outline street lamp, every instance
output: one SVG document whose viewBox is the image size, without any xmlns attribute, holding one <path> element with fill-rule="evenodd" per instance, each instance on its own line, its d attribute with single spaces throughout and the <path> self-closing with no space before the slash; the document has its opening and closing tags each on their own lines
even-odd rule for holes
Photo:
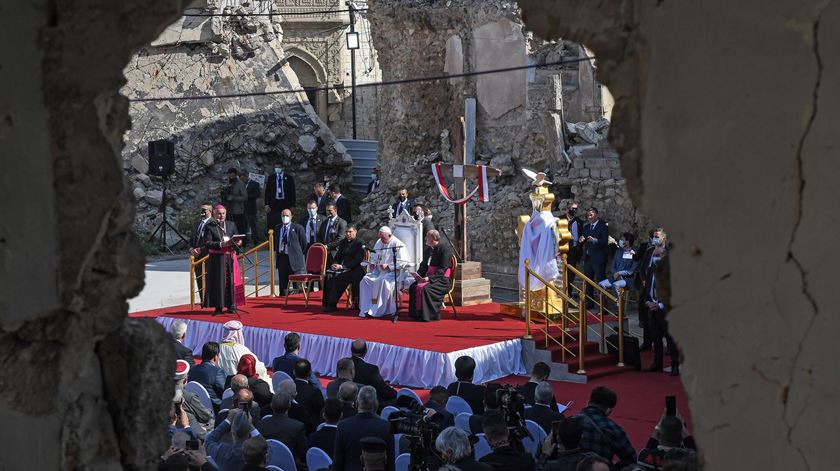
<svg viewBox="0 0 840 471">
<path fill-rule="evenodd" d="M 360 46 L 359 34 L 355 30 L 354 6 L 352 1 L 347 1 L 346 4 L 349 10 L 350 24 L 350 31 L 346 35 L 346 43 L 347 47 L 350 51 L 351 59 L 351 83 L 352 105 L 352 139 L 355 140 L 357 136 L 356 115 L 356 96 L 355 92 L 356 82 L 355 59 L 355 52 Z"/>
</svg>

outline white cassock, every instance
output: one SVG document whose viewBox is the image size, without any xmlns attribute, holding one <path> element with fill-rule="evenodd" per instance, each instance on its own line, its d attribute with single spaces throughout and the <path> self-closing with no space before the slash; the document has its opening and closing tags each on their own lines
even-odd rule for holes
<svg viewBox="0 0 840 471">
<path fill-rule="evenodd" d="M 556 218 L 548 211 L 534 212 L 523 230 L 520 248 L 518 280 L 521 289 L 524 289 L 525 281 L 525 270 L 524 265 L 525 259 L 529 260 L 531 269 L 546 280 L 553 281 L 560 275 L 556 260 L 558 248 L 556 240 L 555 225 Z M 530 276 L 530 290 L 535 291 L 541 289 L 545 286 L 534 277 Z"/>
<path fill-rule="evenodd" d="M 218 366 L 229 376 L 237 374 L 237 366 L 242 355 L 249 354 L 253 355 L 257 361 L 255 370 L 261 379 L 269 378 L 264 363 L 260 361 L 256 355 L 246 346 L 233 342 L 224 342 L 219 344 L 220 348 L 219 354 L 220 358 Z M 268 380 L 269 386 L 272 381 Z"/>
<path fill-rule="evenodd" d="M 388 244 L 383 244 L 381 240 L 377 240 L 369 261 L 369 266 L 378 266 L 364 276 L 360 283 L 360 297 L 359 302 L 361 318 L 367 314 L 377 318 L 396 313 L 396 300 L 394 296 L 394 289 L 395 285 L 393 251 L 390 247 L 400 247 L 397 251 L 397 260 L 396 266 L 400 269 L 404 268 L 409 261 L 408 250 L 400 240 L 392 236 Z M 387 264 L 390 269 L 384 270 L 377 265 Z M 401 280 L 406 275 L 399 271 L 397 279 Z"/>
</svg>

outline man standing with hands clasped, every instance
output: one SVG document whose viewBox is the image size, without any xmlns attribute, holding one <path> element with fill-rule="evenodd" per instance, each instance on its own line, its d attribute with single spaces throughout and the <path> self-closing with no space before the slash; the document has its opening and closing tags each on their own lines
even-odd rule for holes
<svg viewBox="0 0 840 471">
<path fill-rule="evenodd" d="M 587 210 L 587 223 L 584 227 L 578 241 L 584 245 L 584 266 L 583 271 L 585 276 L 596 282 L 604 279 L 605 275 L 605 267 L 607 259 L 607 249 L 609 236 L 608 229 L 605 223 L 600 221 L 597 208 L 592 207 Z M 591 308 L 594 304 L 594 289 L 591 285 L 587 285 L 586 293 L 587 297 L 586 303 L 586 307 Z"/>
<path fill-rule="evenodd" d="M 281 211 L 281 223 L 275 227 L 275 246 L 277 249 L 277 260 L 278 284 L 282 295 L 289 289 L 288 280 L 290 274 L 301 273 L 305 270 L 305 259 L 303 250 L 306 245 L 306 241 L 304 228 L 299 224 L 292 222 L 292 214 L 290 209 L 286 208 Z"/>
</svg>

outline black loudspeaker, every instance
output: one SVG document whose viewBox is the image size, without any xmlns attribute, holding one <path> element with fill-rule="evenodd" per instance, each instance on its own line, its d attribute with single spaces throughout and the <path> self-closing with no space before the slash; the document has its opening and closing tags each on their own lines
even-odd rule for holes
<svg viewBox="0 0 840 471">
<path fill-rule="evenodd" d="M 174 142 L 170 140 L 157 140 L 148 142 L 149 152 L 149 175 L 165 177 L 171 175 L 175 169 L 175 159 Z"/>
</svg>

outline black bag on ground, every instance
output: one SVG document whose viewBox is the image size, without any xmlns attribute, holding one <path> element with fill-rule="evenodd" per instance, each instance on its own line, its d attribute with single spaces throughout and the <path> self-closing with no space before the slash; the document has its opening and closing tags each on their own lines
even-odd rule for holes
<svg viewBox="0 0 840 471">
<path fill-rule="evenodd" d="M 630 366 L 634 366 L 636 370 L 641 370 L 642 367 L 641 358 L 639 347 L 639 338 L 632 336 L 624 335 L 624 364 Z M 618 357 L 618 335 L 612 335 L 607 337 L 607 350 L 608 354 L 615 356 L 617 362 Z"/>
</svg>

